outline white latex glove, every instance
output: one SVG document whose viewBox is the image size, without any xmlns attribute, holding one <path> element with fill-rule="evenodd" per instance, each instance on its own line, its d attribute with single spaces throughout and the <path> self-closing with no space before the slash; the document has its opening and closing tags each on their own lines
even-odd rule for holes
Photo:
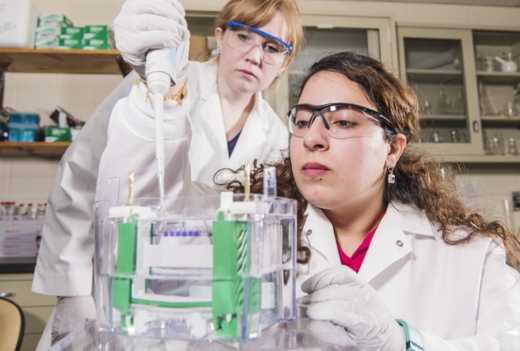
<svg viewBox="0 0 520 351">
<path fill-rule="evenodd" d="M 52 326 L 51 337 L 51 346 L 65 337 L 73 331 L 81 327 L 88 320 L 96 320 L 96 309 L 93 297 L 91 296 L 74 296 L 72 297 L 59 297 L 55 309 L 55 315 Z"/>
<path fill-rule="evenodd" d="M 318 320 L 325 320 L 344 327 L 347 332 L 358 345 L 360 350 L 397 351 L 405 351 L 404 331 L 395 320 L 382 300 L 377 296 L 377 292 L 368 284 L 363 281 L 356 273 L 346 266 L 337 266 L 319 273 L 305 281 L 302 285 L 302 290 L 310 294 L 302 298 L 302 302 L 310 304 L 306 312 L 308 317 Z"/>
<path fill-rule="evenodd" d="M 114 21 L 114 34 L 116 46 L 124 59 L 140 76 L 144 81 L 145 75 L 145 62 L 146 54 L 150 49 L 165 48 L 177 48 L 176 65 L 177 78 L 179 82 L 184 77 L 188 65 L 189 43 L 190 32 L 188 30 L 184 9 L 178 0 L 126 0 Z"/>
</svg>

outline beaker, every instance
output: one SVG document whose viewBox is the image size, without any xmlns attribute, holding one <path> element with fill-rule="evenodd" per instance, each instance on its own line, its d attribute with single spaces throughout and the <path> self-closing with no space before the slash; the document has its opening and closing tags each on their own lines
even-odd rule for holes
<svg viewBox="0 0 520 351">
<path fill-rule="evenodd" d="M 506 104 L 502 112 L 502 116 L 506 118 L 507 119 L 512 119 L 513 117 L 517 116 L 517 112 L 516 108 L 514 104 L 510 102 Z"/>
</svg>

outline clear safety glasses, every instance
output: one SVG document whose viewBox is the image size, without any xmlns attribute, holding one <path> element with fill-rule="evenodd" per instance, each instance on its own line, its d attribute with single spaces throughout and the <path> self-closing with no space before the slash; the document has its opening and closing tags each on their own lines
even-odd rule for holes
<svg viewBox="0 0 520 351">
<path fill-rule="evenodd" d="M 393 132 L 398 133 L 398 131 L 394 124 L 386 117 L 376 111 L 358 105 L 347 103 L 331 103 L 326 105 L 316 106 L 305 104 L 295 105 L 289 111 L 287 115 L 289 129 L 290 133 L 297 137 L 304 137 L 317 117 L 321 117 L 323 124 L 331 137 L 339 139 L 345 139 L 359 135 L 360 126 L 366 123 L 367 117 L 379 123 L 383 128 L 387 128 Z"/>
<path fill-rule="evenodd" d="M 230 29 L 227 31 L 226 40 L 227 44 L 239 52 L 244 53 L 249 53 L 252 49 L 257 47 L 260 48 L 261 58 L 266 64 L 275 65 L 284 64 L 288 56 L 292 51 L 292 46 L 280 39 L 270 34 L 253 27 L 248 26 L 244 24 L 236 22 L 230 22 L 225 25 L 224 29 Z"/>
</svg>

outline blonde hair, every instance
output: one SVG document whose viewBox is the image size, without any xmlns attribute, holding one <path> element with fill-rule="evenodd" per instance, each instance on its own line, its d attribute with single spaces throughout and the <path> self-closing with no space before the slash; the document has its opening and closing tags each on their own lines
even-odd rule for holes
<svg viewBox="0 0 520 351">
<path fill-rule="evenodd" d="M 285 18 L 287 25 L 287 38 L 280 38 L 292 45 L 293 49 L 286 62 L 290 64 L 298 52 L 303 42 L 303 28 L 301 24 L 300 15 L 295 0 L 230 0 L 220 12 L 216 20 L 216 27 L 221 28 L 223 31 L 226 24 L 233 21 L 238 22 L 253 27 L 259 27 L 266 23 L 272 18 L 276 11 L 279 11 Z"/>
</svg>

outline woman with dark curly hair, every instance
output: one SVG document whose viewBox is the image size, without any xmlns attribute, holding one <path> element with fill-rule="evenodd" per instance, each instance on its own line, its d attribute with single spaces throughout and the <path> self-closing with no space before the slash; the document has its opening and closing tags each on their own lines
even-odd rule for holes
<svg viewBox="0 0 520 351">
<path fill-rule="evenodd" d="M 298 104 L 289 110 L 290 157 L 278 166 L 278 195 L 297 199 L 299 203 L 299 282 L 305 294 L 301 301 L 308 306 L 307 315 L 313 319 L 327 320 L 342 326 L 363 350 L 499 350 L 498 337 L 509 329 L 520 326 L 520 241 L 511 230 L 499 221 L 488 221 L 467 207 L 458 196 L 455 185 L 445 173 L 446 166 L 432 161 L 407 144 L 417 138 L 419 113 L 416 95 L 380 62 L 366 56 L 348 52 L 342 52 L 325 57 L 313 65 L 302 84 Z M 251 189 L 261 192 L 261 165 L 252 178 Z M 243 189 L 237 181 L 226 185 L 239 193 Z"/>
</svg>

